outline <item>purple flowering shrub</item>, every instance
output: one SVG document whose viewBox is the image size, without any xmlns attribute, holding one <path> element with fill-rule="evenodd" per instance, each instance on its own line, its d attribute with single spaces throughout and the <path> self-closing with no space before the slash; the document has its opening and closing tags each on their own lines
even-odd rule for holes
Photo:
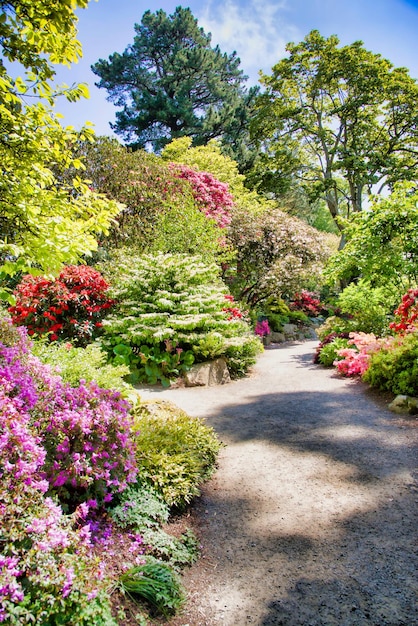
<svg viewBox="0 0 418 626">
<path fill-rule="evenodd" d="M 17 411 L 27 411 L 30 425 L 45 453 L 39 478 L 48 480 L 50 494 L 55 494 L 73 506 L 90 498 L 107 501 L 111 499 L 112 492 L 123 491 L 127 484 L 135 479 L 136 471 L 134 447 L 130 435 L 132 419 L 129 413 L 130 404 L 122 398 L 119 392 L 100 388 L 94 382 L 82 383 L 74 389 L 30 353 L 26 332 L 23 327 L 18 327 L 18 340 L 14 346 L 6 346 L 0 342 L 0 382 L 6 395 L 14 401 Z"/>
<path fill-rule="evenodd" d="M 104 596 L 105 582 L 101 574 L 98 561 L 90 557 L 90 529 L 82 520 L 79 509 L 71 516 L 64 515 L 60 506 L 50 497 L 44 497 L 49 483 L 40 477 L 46 454 L 32 421 L 31 411 L 36 403 L 35 396 L 27 378 L 21 390 L 16 386 L 12 387 L 12 372 L 20 369 L 3 363 L 1 369 L 1 378 L 5 383 L 0 392 L 0 514 L 1 524 L 0 583 L 0 622 L 11 624 L 36 624 L 68 623 L 69 614 L 79 625 L 115 624 L 111 618 L 108 602 Z"/>
<path fill-rule="evenodd" d="M 91 555 L 90 528 L 85 520 L 90 504 L 110 500 L 113 491 L 122 491 L 135 476 L 135 459 L 129 435 L 131 424 L 129 405 L 117 392 L 101 389 L 91 382 L 72 389 L 30 353 L 26 331 L 23 327 L 12 329 L 8 320 L 0 320 L 0 528 L 1 542 L 0 565 L 0 621 L 12 624 L 43 624 L 116 625 L 111 615 L 98 562 Z M 64 515 L 56 497 L 62 498 L 74 514 Z M 86 500 L 95 497 L 87 505 Z"/>
</svg>

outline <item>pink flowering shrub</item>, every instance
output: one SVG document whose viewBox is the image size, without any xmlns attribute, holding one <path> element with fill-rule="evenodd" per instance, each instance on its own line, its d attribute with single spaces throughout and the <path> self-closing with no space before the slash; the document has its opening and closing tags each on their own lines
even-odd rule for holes
<svg viewBox="0 0 418 626">
<path fill-rule="evenodd" d="M 263 320 L 261 321 L 257 321 L 255 328 L 255 334 L 262 338 L 263 337 L 271 333 L 269 325 L 268 320 Z"/>
<path fill-rule="evenodd" d="M 69 501 L 72 507 L 89 497 L 110 500 L 112 492 L 121 491 L 135 478 L 136 472 L 134 449 L 130 437 L 132 420 L 129 414 L 130 404 L 121 398 L 120 393 L 100 388 L 93 382 L 81 384 L 76 388 L 71 387 L 30 353 L 25 328 L 16 329 L 17 342 L 12 347 L 0 342 L 0 382 L 3 400 L 7 405 L 7 412 L 3 418 L 2 429 L 9 424 L 11 429 L 16 428 L 15 440 L 4 434 L 2 441 L 7 447 L 4 470 L 12 481 L 15 473 L 19 481 L 23 471 L 42 481 L 48 480 L 48 490 Z M 28 429 L 32 436 L 26 442 L 24 429 Z M 21 414 L 26 416 L 25 421 L 15 418 Z M 33 473 L 33 462 L 39 468 Z M 7 321 L 1 321 L 2 326 L 7 325 Z"/>
<path fill-rule="evenodd" d="M 127 404 L 117 393 L 101 389 L 93 384 L 82 384 L 76 390 L 70 387 L 31 354 L 26 329 L 13 327 L 7 320 L 0 320 L 0 528 L 1 542 L 0 565 L 0 622 L 20 624 L 76 624 L 82 626 L 115 626 L 106 592 L 109 583 L 104 577 L 99 560 L 93 556 L 91 541 L 92 524 L 86 522 L 89 509 L 98 507 L 98 500 L 110 500 L 113 491 L 121 491 L 136 473 L 132 445 L 128 437 L 131 427 Z M 58 495 L 74 513 L 66 516 L 56 499 Z M 76 507 L 77 502 L 92 498 Z"/>
<path fill-rule="evenodd" d="M 372 354 L 379 351 L 383 346 L 387 346 L 391 343 L 391 338 L 378 338 L 372 333 L 356 332 L 349 333 L 350 340 L 347 342 L 354 347 L 343 348 L 337 351 L 337 355 L 341 358 L 333 363 L 341 375 L 348 376 L 362 376 L 367 370 L 369 366 L 370 360 Z"/>
<path fill-rule="evenodd" d="M 24 330 L 20 328 L 12 335 L 7 328 L 1 336 L 7 335 L 16 342 L 12 347 L 0 342 L 0 528 L 1 542 L 0 565 L 0 622 L 20 624 L 66 624 L 70 614 L 72 622 L 82 625 L 115 625 L 105 595 L 105 581 L 101 581 L 101 574 L 98 562 L 90 555 L 90 529 L 83 521 L 78 508 L 72 516 L 65 515 L 57 502 L 45 495 L 49 487 L 44 471 L 48 453 L 44 446 L 40 424 L 42 412 L 42 388 L 31 372 L 32 363 Z M 56 398 L 55 409 L 60 399 Z M 38 369 L 43 370 L 38 361 Z"/>
<path fill-rule="evenodd" d="M 175 163 L 171 163 L 170 168 L 175 175 L 182 179 L 186 179 L 190 184 L 192 188 L 194 198 L 199 209 L 208 217 L 214 220 L 220 228 L 224 228 L 230 224 L 231 220 L 231 211 L 235 205 L 227 184 L 221 182 L 208 172 L 196 171 L 185 165 Z"/>
</svg>

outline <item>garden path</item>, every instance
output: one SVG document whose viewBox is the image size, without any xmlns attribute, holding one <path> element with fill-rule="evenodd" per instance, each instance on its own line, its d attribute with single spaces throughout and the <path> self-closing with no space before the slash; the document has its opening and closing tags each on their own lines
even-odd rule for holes
<svg viewBox="0 0 418 626">
<path fill-rule="evenodd" d="M 311 364 L 317 341 L 271 346 L 261 355 L 251 376 L 220 387 L 200 388 L 140 389 L 141 397 L 170 400 L 193 416 L 204 418 L 214 428 L 225 445 L 221 453 L 217 473 L 205 486 L 191 513 L 190 520 L 202 543 L 202 558 L 184 574 L 184 582 L 189 594 L 189 601 L 182 615 L 169 622 L 173 626 L 381 626 L 411 626 L 418 623 L 417 588 L 416 516 L 418 497 L 416 486 L 417 419 L 398 416 L 387 410 L 385 400 L 360 382 L 339 377 L 334 371 Z"/>
</svg>

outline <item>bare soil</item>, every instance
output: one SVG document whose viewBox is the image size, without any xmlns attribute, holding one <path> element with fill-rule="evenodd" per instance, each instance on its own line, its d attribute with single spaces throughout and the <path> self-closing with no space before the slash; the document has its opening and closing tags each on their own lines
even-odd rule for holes
<svg viewBox="0 0 418 626">
<path fill-rule="evenodd" d="M 189 600 L 182 614 L 169 622 L 170 626 L 399 626 L 418 626 L 417 591 L 417 419 L 393 414 L 387 408 L 387 398 L 368 389 L 363 383 L 339 377 L 335 372 L 312 364 L 316 341 L 298 343 L 269 346 L 261 356 L 251 376 L 224 386 L 205 388 L 142 388 L 141 396 L 170 400 L 193 416 L 204 418 L 216 431 L 225 445 L 219 457 L 219 468 L 192 507 L 186 523 L 195 530 L 203 546 L 200 560 L 183 574 Z"/>
</svg>

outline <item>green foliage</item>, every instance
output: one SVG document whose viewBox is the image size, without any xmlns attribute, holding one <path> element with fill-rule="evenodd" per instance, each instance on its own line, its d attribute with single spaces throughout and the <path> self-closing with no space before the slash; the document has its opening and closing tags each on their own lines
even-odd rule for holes
<svg viewBox="0 0 418 626">
<path fill-rule="evenodd" d="M 160 379 L 166 385 L 172 377 L 177 377 L 193 363 L 193 359 L 197 361 L 205 360 L 209 344 L 213 342 L 213 337 L 219 335 L 224 339 L 226 350 L 230 339 L 245 344 L 252 332 L 243 318 L 229 316 L 226 311 L 225 287 L 220 280 L 217 265 L 204 263 L 201 258 L 184 255 L 164 255 L 133 257 L 120 251 L 102 268 L 109 274 L 113 287 L 113 295 L 118 302 L 114 312 L 104 322 L 105 335 L 102 342 L 115 364 L 129 364 L 134 380 L 143 380 L 153 383 Z M 205 353 L 199 353 L 199 345 Z"/>
<path fill-rule="evenodd" d="M 270 329 L 274 332 L 282 332 L 284 324 L 290 323 L 290 318 L 288 315 L 274 314 L 270 314 L 266 315 Z"/>
<path fill-rule="evenodd" d="M 134 428 L 136 443 L 136 455 L 138 467 L 138 480 L 150 483 L 157 492 L 161 494 L 169 506 L 183 507 L 199 494 L 199 485 L 210 477 L 214 469 L 220 444 L 213 430 L 205 425 L 202 420 L 192 418 L 175 406 L 163 402 L 161 403 L 142 403 L 137 406 L 134 412 L 135 419 Z"/>
<path fill-rule="evenodd" d="M 118 505 L 109 511 L 111 516 L 119 527 L 131 529 L 140 533 L 144 544 L 148 546 L 147 553 L 167 562 L 175 568 L 189 564 L 196 560 L 199 551 L 196 538 L 191 530 L 187 531 L 179 537 L 174 537 L 163 530 L 161 526 L 169 521 L 169 508 L 162 497 L 150 484 L 138 482 L 134 486 L 130 486 L 120 495 Z"/>
<path fill-rule="evenodd" d="M 157 528 L 168 521 L 169 517 L 169 508 L 159 493 L 149 484 L 137 482 L 127 487 L 118 498 L 118 504 L 110 510 L 110 514 L 114 521 L 122 528 L 132 527 L 141 531 L 153 528 Z"/>
<path fill-rule="evenodd" d="M 394 68 L 391 63 L 380 56 L 364 49 L 360 41 L 340 47 L 336 35 L 324 39 L 315 29 L 300 43 L 288 43 L 287 49 L 288 54 L 272 68 L 272 74 L 262 76 L 261 82 L 265 88 L 258 99 L 258 110 L 252 125 L 253 136 L 263 145 L 262 168 L 269 172 L 268 181 L 299 179 L 309 190 L 312 201 L 325 197 L 330 214 L 341 229 L 340 217 L 362 210 L 362 198 L 378 185 L 389 190 L 397 180 L 410 180 L 415 178 L 417 141 L 416 108 L 418 85 L 405 68 Z"/>
<path fill-rule="evenodd" d="M 151 556 L 146 556 L 144 564 L 132 568 L 120 576 L 119 585 L 122 591 L 126 593 L 135 600 L 146 600 L 157 612 L 162 614 L 166 617 L 173 614 L 179 610 L 185 601 L 185 593 L 177 576 L 173 570 L 166 564 L 162 563 Z"/>
<path fill-rule="evenodd" d="M 263 352 L 263 347 L 258 337 L 254 336 L 249 336 L 243 342 L 238 339 L 232 339 L 228 342 L 228 346 L 225 353 L 228 368 L 231 378 L 235 379 L 245 376 L 247 373 L 249 368 L 256 363 L 257 357 L 259 354 Z"/>
<path fill-rule="evenodd" d="M 242 85 L 246 79 L 239 67 L 240 62 L 235 53 L 228 55 L 210 46 L 211 36 L 199 27 L 189 8 L 177 7 L 170 17 L 161 9 L 153 13 L 145 11 L 140 24 L 135 25 L 136 35 L 133 42 L 122 54 L 115 52 L 107 60 L 101 59 L 92 66 L 93 72 L 100 78 L 98 86 L 107 90 L 111 101 L 123 108 L 116 113 L 115 131 L 127 140 L 142 148 L 150 143 L 157 152 L 171 138 L 189 135 L 199 144 L 223 135 L 230 129 L 237 126 L 235 115 L 245 109 L 245 91 Z"/>
<path fill-rule="evenodd" d="M 54 74 L 54 64 L 63 64 L 68 65 L 73 62 L 77 62 L 81 56 L 81 44 L 76 40 L 78 19 L 74 11 L 79 8 L 86 8 L 90 0 L 0 0 L 0 6 L 2 13 L 2 18 L 0 26 L 0 39 L 2 43 L 4 56 L 10 61 L 17 61 L 26 68 L 31 68 L 42 80 L 51 78 Z"/>
<path fill-rule="evenodd" d="M 32 343 L 32 351 L 42 362 L 51 366 L 59 373 L 63 380 L 67 382 L 73 387 L 77 387 L 81 380 L 88 381 L 95 381 L 99 387 L 106 389 L 114 389 L 120 391 L 124 397 L 130 397 L 133 389 L 123 380 L 129 373 L 129 368 L 125 365 L 112 365 L 107 362 L 107 354 L 97 344 L 91 344 L 83 348 L 78 348 L 68 344 L 52 344 L 37 340 Z"/>
<path fill-rule="evenodd" d="M 322 325 L 318 327 L 316 331 L 318 336 L 321 341 L 326 337 L 332 333 L 348 333 L 357 330 L 356 322 L 349 318 L 338 315 L 334 315 L 328 317 Z"/>
<path fill-rule="evenodd" d="M 343 281 L 360 275 L 375 286 L 386 287 L 390 286 L 399 299 L 407 288 L 418 283 L 418 189 L 409 183 L 398 183 L 389 197 L 375 197 L 368 211 L 354 214 L 345 224 L 346 245 L 330 259 L 326 273 L 328 279 L 334 281 L 339 280 Z"/>
<path fill-rule="evenodd" d="M 321 349 L 319 353 L 318 359 L 320 363 L 326 367 L 332 367 L 333 363 L 343 357 L 338 357 L 337 351 L 350 346 L 347 339 L 336 337 L 333 341 L 324 345 Z"/>
<path fill-rule="evenodd" d="M 55 64 L 60 63 L 68 65 L 81 57 L 81 47 L 76 38 L 76 16 L 73 10 L 87 6 L 87 0 L 64 1 L 26 0 L 18 3 L 14 0 L 0 3 L 4 11 L 0 25 L 0 43 L 4 56 L 10 61 L 18 61 L 26 71 L 26 77 L 10 78 L 2 65 L 0 69 L 0 115 L 2 122 L 0 149 L 2 172 L 0 184 L 0 211 L 1 227 L 0 250 L 0 282 L 20 272 L 34 272 L 57 274 L 64 263 L 74 263 L 97 247 L 97 237 L 108 232 L 109 223 L 122 207 L 115 202 L 108 201 L 91 191 L 78 175 L 83 164 L 72 154 L 72 147 L 79 137 L 90 138 L 93 132 L 85 127 L 79 134 L 71 127 L 64 128 L 51 108 L 59 93 L 71 101 L 87 95 L 86 87 L 81 85 L 71 88 L 56 89 L 49 83 L 55 74 Z M 54 168 L 67 169 L 71 164 L 76 172 L 73 180 L 65 182 L 54 175 Z M 3 297 L 7 297 L 8 286 L 3 284 Z"/>
<path fill-rule="evenodd" d="M 339 296 L 338 303 L 342 313 L 350 316 L 351 322 L 352 330 L 361 331 L 367 333 L 374 333 L 377 337 L 388 333 L 388 327 L 389 317 L 394 309 L 397 301 L 397 294 L 385 287 L 373 287 L 364 280 L 360 280 L 357 284 L 353 283 L 346 287 Z"/>
<path fill-rule="evenodd" d="M 160 528 L 158 529 L 144 529 L 141 533 L 144 543 L 150 546 L 148 553 L 164 562 L 167 562 L 173 569 L 178 570 L 185 566 L 190 565 L 197 560 L 199 553 L 199 544 L 197 539 L 192 530 L 188 529 L 178 537 L 171 535 Z"/>
<path fill-rule="evenodd" d="M 198 254 L 208 262 L 215 259 L 218 263 L 229 258 L 231 253 L 225 248 L 222 230 L 213 219 L 210 219 L 196 207 L 192 200 L 185 195 L 182 202 L 172 206 L 166 211 L 159 214 L 154 222 L 154 234 L 148 241 L 145 248 L 150 254 L 167 253 L 184 253 L 193 256 Z"/>
<path fill-rule="evenodd" d="M 208 333 L 200 339 L 192 347 L 193 352 L 197 355 L 197 359 L 201 361 L 212 360 L 224 354 L 226 347 L 226 341 L 222 334 L 215 331 Z"/>
<path fill-rule="evenodd" d="M 164 387 L 170 386 L 170 380 L 180 377 L 182 373 L 189 370 L 194 361 L 194 356 L 191 350 L 176 349 L 175 346 L 171 347 L 171 342 L 166 341 L 163 348 L 158 345 L 154 345 L 150 347 L 146 345 L 141 345 L 138 350 L 133 350 L 128 346 L 119 343 L 113 350 L 117 357 L 127 357 L 131 372 L 129 379 L 133 382 L 147 382 L 150 384 L 156 384 L 159 380 Z"/>
<path fill-rule="evenodd" d="M 302 311 L 294 310 L 290 310 L 289 315 L 288 315 L 290 323 L 305 325 L 307 325 L 311 322 L 307 314 Z"/>
<path fill-rule="evenodd" d="M 418 332 L 411 332 L 402 337 L 396 338 L 390 346 L 381 349 L 371 355 L 368 370 L 363 374 L 363 379 L 372 386 L 382 390 L 386 390 L 396 394 L 401 394 L 415 397 L 418 396 Z"/>
</svg>

